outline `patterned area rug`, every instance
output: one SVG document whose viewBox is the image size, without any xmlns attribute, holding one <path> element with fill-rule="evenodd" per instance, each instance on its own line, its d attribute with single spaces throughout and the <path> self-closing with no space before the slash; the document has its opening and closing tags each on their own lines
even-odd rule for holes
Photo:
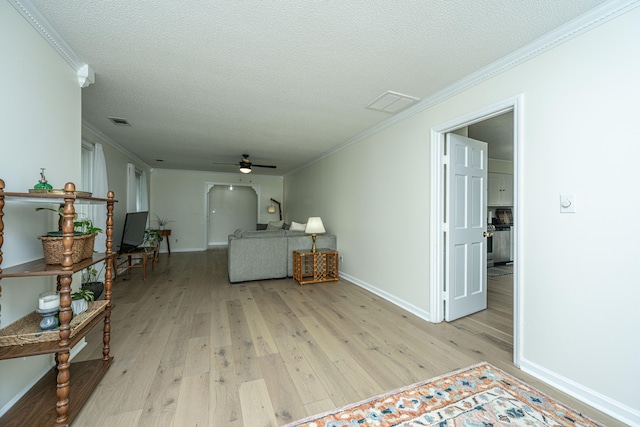
<svg viewBox="0 0 640 427">
<path fill-rule="evenodd" d="M 507 275 L 512 274 L 512 270 L 496 267 L 491 267 L 487 269 L 487 276 L 496 276 Z"/>
<path fill-rule="evenodd" d="M 390 426 L 405 427 L 430 426 L 496 426 L 500 425 L 519 426 L 597 426 L 600 425 L 487 363 L 481 363 L 440 377 L 406 387 L 389 393 L 288 424 L 283 427 L 386 427 Z"/>
</svg>

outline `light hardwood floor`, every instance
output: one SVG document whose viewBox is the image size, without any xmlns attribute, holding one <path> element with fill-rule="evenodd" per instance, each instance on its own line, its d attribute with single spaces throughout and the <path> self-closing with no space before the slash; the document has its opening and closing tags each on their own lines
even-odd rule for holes
<svg viewBox="0 0 640 427">
<path fill-rule="evenodd" d="M 291 279 L 261 281 L 230 285 L 226 269 L 226 249 L 214 249 L 206 252 L 161 254 L 155 270 L 143 282 L 137 270 L 121 277 L 115 286 L 111 353 L 116 359 L 101 383 L 74 422 L 73 427 L 110 426 L 275 426 L 366 398 L 482 361 L 488 361 L 602 423 L 613 426 L 623 424 L 539 382 L 515 368 L 512 362 L 512 276 L 500 276 L 489 280 L 489 310 L 449 323 L 431 324 L 346 281 L 300 286 Z M 75 359 L 80 360 L 99 357 L 101 353 L 101 335 L 97 328 L 88 337 L 89 343 Z"/>
</svg>

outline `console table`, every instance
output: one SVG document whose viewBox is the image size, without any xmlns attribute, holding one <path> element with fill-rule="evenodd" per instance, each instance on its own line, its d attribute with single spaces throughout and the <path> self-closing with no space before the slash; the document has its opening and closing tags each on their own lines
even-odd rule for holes
<svg viewBox="0 0 640 427">
<path fill-rule="evenodd" d="M 156 232 L 166 240 L 167 244 L 168 253 L 169 255 L 171 254 L 170 247 L 170 243 L 171 229 L 159 229 L 155 230 L 152 230 Z M 159 247 L 161 245 L 158 245 L 158 249 Z"/>
<path fill-rule="evenodd" d="M 309 250 L 297 251 L 293 251 L 293 278 L 298 281 L 300 285 L 307 284 L 339 280 L 338 271 L 338 252 L 330 249 L 318 249 L 315 253 Z"/>
</svg>

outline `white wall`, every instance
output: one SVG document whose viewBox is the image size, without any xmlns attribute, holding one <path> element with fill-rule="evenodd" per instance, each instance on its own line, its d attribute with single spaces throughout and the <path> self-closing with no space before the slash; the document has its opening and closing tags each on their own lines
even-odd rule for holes
<svg viewBox="0 0 640 427">
<path fill-rule="evenodd" d="M 375 134 L 363 141 L 352 145 L 293 175 L 285 177 L 285 199 L 288 205 L 287 217 L 304 218 L 320 215 L 328 232 L 336 234 L 339 251 L 344 260 L 340 267 L 341 273 L 359 281 L 382 294 L 401 301 L 415 312 L 428 313 L 429 303 L 429 203 L 429 154 L 428 147 L 429 129 L 421 119 L 413 118 Z"/>
<path fill-rule="evenodd" d="M 81 146 L 80 130 L 81 92 L 75 72 L 25 20 L 7 1 L 0 1 L 0 50 L 3 64 L 0 68 L 0 178 L 5 181 L 7 191 L 25 192 L 39 180 L 39 168 L 45 167 L 47 180 L 56 188 L 62 188 L 66 182 L 79 182 Z M 46 233 L 52 221 L 51 216 L 34 212 L 34 205 L 7 203 L 4 210 L 5 229 L 2 259 L 2 268 L 42 257 L 42 247 L 36 236 Z M 25 279 L 3 279 L 0 284 L 2 291 L 0 302 L 2 309 L 0 327 L 4 327 L 37 308 L 38 293 L 55 288 L 55 281 L 50 278 L 29 278 Z M 0 361 L 0 414 L 4 411 L 15 396 L 52 365 L 52 355 Z"/>
<path fill-rule="evenodd" d="M 631 422 L 640 423 L 640 398 L 634 386 L 640 382 L 640 346 L 638 338 L 640 312 L 636 307 L 640 292 L 634 266 L 640 254 L 635 237 L 639 235 L 636 165 L 640 150 L 635 131 L 638 113 L 637 100 L 640 89 L 640 30 L 640 9 L 635 9 L 531 60 L 421 112 L 285 178 L 285 195 L 290 211 L 302 216 L 319 213 L 328 228 L 338 235 L 339 250 L 346 256 L 341 269 L 350 277 L 428 315 L 429 305 L 429 241 L 430 129 L 503 100 L 522 94 L 524 117 L 520 172 L 520 282 L 522 293 L 523 337 L 522 367 Z M 576 194 L 577 214 L 559 214 L 559 194 Z"/>
<path fill-rule="evenodd" d="M 259 175 L 248 175 L 162 169 L 153 169 L 151 174 L 150 185 L 151 212 L 174 221 L 170 226 L 172 233 L 170 242 L 172 251 L 199 251 L 207 249 L 207 209 L 208 191 L 213 184 L 251 185 L 259 189 L 258 212 L 259 210 L 258 222 L 264 223 L 275 219 L 275 215 L 268 214 L 267 209 L 271 198 L 282 201 L 283 191 L 283 177 Z M 161 251 L 166 247 L 162 243 Z"/>
</svg>

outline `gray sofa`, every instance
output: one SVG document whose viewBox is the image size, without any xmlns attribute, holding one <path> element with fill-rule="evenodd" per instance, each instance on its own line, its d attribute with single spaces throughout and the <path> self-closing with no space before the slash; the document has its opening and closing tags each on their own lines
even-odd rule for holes
<svg viewBox="0 0 640 427">
<path fill-rule="evenodd" d="M 239 229 L 232 234 L 228 236 L 228 269 L 230 282 L 234 283 L 255 280 L 260 280 L 289 277 L 293 276 L 293 269 L 292 252 L 298 250 L 310 250 L 312 243 L 312 237 L 302 231 L 278 230 L 250 231 Z M 337 236 L 330 234 L 319 234 L 316 240 L 316 247 L 337 250 Z"/>
</svg>

